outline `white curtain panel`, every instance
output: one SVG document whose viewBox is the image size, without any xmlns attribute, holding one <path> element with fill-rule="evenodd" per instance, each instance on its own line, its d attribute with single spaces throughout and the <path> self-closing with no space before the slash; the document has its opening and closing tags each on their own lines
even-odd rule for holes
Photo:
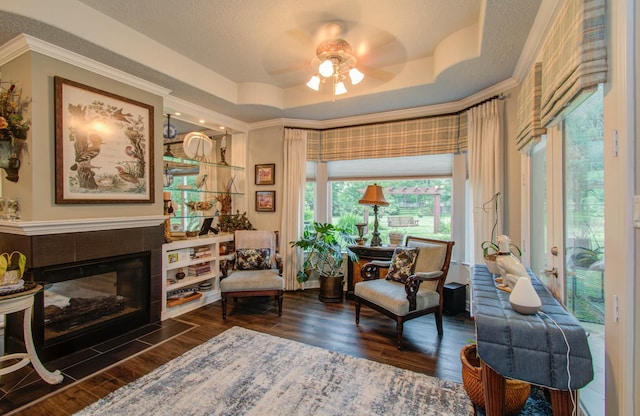
<svg viewBox="0 0 640 416">
<path fill-rule="evenodd" d="M 469 164 L 469 175 L 471 194 L 471 199 L 473 206 L 473 239 L 474 243 L 473 256 L 473 263 L 483 263 L 483 258 L 481 246 L 483 241 L 492 239 L 492 233 L 496 219 L 498 217 L 498 225 L 494 232 L 494 236 L 502 233 L 503 209 L 502 203 L 504 194 L 504 150 L 502 132 L 503 120 L 503 102 L 499 99 L 495 99 L 468 110 Z M 495 202 L 488 203 L 499 191 L 501 195 L 496 212 Z"/>
<path fill-rule="evenodd" d="M 298 240 L 302 234 L 304 222 L 304 199 L 306 183 L 306 162 L 307 132 L 303 130 L 286 128 L 284 139 L 284 185 L 283 194 L 287 198 L 283 198 L 284 206 L 281 227 L 280 251 L 283 259 L 283 276 L 285 283 L 285 290 L 294 290 L 304 288 L 296 279 L 296 272 L 302 268 L 303 254 L 301 250 L 292 248 L 288 242 Z"/>
</svg>

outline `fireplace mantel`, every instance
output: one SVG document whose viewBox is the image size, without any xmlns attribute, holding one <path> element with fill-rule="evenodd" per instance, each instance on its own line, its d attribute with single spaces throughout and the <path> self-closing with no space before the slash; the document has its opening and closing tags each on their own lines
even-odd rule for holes
<svg viewBox="0 0 640 416">
<path fill-rule="evenodd" d="M 60 234 L 67 233 L 95 231 L 133 228 L 148 227 L 156 226 L 164 222 L 166 217 L 162 215 L 155 215 L 151 216 L 120 217 L 114 218 L 94 218 L 67 220 L 43 221 L 0 221 L 0 233 L 28 236 Z"/>
</svg>

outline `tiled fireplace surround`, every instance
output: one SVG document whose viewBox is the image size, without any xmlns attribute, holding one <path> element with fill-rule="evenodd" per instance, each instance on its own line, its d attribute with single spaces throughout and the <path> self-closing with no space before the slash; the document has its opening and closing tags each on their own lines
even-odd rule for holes
<svg viewBox="0 0 640 416">
<path fill-rule="evenodd" d="M 27 269 L 66 264 L 142 252 L 150 252 L 150 322 L 160 321 L 161 303 L 161 251 L 164 240 L 164 228 L 162 224 L 155 226 L 150 226 L 118 229 L 26 235 L 0 232 L 0 252 L 9 252 L 17 250 L 27 255 Z"/>
</svg>

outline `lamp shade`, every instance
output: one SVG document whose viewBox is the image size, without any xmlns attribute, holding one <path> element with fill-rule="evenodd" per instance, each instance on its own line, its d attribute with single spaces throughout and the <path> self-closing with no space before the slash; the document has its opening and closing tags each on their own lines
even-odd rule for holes
<svg viewBox="0 0 640 416">
<path fill-rule="evenodd" d="M 372 185 L 368 185 L 362 198 L 357 202 L 362 205 L 367 205 L 388 206 L 389 204 L 386 200 L 383 194 L 382 187 L 376 184 Z"/>
<path fill-rule="evenodd" d="M 334 89 L 335 95 L 339 95 L 343 94 L 347 92 L 346 88 L 343 82 L 341 81 L 335 85 L 335 91 Z"/>
<path fill-rule="evenodd" d="M 320 90 L 319 89 L 320 83 L 321 81 L 319 77 L 315 75 L 313 76 L 312 76 L 308 83 L 306 85 L 310 88 L 316 91 Z"/>
</svg>

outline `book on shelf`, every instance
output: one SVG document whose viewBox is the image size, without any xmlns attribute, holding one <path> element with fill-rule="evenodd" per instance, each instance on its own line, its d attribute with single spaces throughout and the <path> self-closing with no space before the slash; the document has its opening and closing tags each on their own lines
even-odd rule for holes
<svg viewBox="0 0 640 416">
<path fill-rule="evenodd" d="M 187 273 L 191 276 L 200 276 L 211 272 L 211 268 L 209 263 L 201 263 L 187 267 Z"/>
<path fill-rule="evenodd" d="M 209 246 L 200 246 L 192 249 L 192 258 L 198 258 L 211 256 L 212 252 Z"/>
</svg>

